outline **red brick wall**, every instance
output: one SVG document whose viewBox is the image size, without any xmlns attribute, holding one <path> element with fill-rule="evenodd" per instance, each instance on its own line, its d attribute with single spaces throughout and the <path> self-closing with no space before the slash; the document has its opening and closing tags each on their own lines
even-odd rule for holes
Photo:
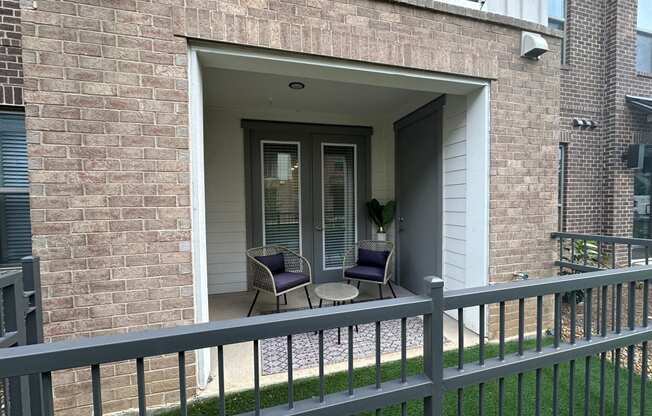
<svg viewBox="0 0 652 416">
<path fill-rule="evenodd" d="M 21 13 L 19 0 L 12 1 L 8 0 L 2 0 L 0 4 L 0 105 L 21 106 L 23 103 L 23 93 L 22 89 L 23 81 L 23 74 L 21 50 Z"/>
</svg>

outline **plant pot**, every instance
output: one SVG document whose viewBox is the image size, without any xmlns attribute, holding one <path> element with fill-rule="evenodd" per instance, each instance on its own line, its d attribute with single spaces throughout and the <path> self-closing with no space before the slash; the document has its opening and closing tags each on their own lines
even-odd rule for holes
<svg viewBox="0 0 652 416">
<path fill-rule="evenodd" d="M 387 236 L 386 232 L 377 232 L 376 236 L 376 240 L 379 241 L 385 241 L 387 240 Z"/>
</svg>

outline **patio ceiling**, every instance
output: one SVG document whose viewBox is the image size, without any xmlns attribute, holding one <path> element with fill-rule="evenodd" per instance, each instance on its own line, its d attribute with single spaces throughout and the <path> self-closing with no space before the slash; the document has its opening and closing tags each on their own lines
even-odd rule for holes
<svg viewBox="0 0 652 416">
<path fill-rule="evenodd" d="M 204 98 L 207 105 L 220 107 L 286 109 L 325 113 L 354 114 L 365 116 L 391 116 L 397 118 L 435 99 L 440 94 L 426 91 L 418 91 L 402 88 L 394 88 L 304 77 L 211 68 L 205 68 L 204 73 Z M 306 85 L 304 89 L 299 90 L 291 89 L 288 85 L 296 80 Z"/>
</svg>

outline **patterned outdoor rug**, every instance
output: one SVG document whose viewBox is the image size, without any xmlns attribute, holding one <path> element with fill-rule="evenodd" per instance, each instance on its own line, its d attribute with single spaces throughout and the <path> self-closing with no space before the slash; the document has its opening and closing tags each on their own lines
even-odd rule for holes
<svg viewBox="0 0 652 416">
<path fill-rule="evenodd" d="M 264 339 L 260 342 L 263 376 L 287 371 L 287 338 L 283 337 Z M 306 334 L 297 334 L 293 336 L 293 369 L 299 369 L 318 367 L 318 335 L 313 333 Z M 337 344 L 337 328 L 324 331 L 324 361 L 326 365 L 335 363 L 346 362 L 348 358 L 348 328 L 341 328 L 341 344 Z M 375 323 L 359 325 L 358 332 L 354 332 L 354 358 L 374 357 L 375 353 Z M 401 343 L 400 335 L 401 329 L 400 320 L 381 322 L 381 347 L 382 353 L 400 352 Z M 423 320 L 419 317 L 412 317 L 407 319 L 407 350 L 421 346 L 423 341 Z"/>
</svg>

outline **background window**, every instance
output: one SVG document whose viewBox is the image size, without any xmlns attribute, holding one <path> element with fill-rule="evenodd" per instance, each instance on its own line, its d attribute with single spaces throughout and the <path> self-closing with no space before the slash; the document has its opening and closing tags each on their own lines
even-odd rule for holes
<svg viewBox="0 0 652 416">
<path fill-rule="evenodd" d="M 637 70 L 643 72 L 652 73 L 652 2 L 649 0 L 639 0 L 638 5 L 637 41 Z"/>
<path fill-rule="evenodd" d="M 563 31 L 565 32 L 566 20 L 566 0 L 548 0 L 548 26 L 551 28 Z M 566 59 L 565 53 L 566 45 L 565 38 L 562 38 L 561 52 L 561 56 L 562 64 Z"/>
<path fill-rule="evenodd" d="M 31 235 L 27 154 L 26 134 L 23 114 L 9 113 L 0 113 L 0 264 L 14 263 L 19 261 L 22 257 L 31 255 Z"/>
</svg>

